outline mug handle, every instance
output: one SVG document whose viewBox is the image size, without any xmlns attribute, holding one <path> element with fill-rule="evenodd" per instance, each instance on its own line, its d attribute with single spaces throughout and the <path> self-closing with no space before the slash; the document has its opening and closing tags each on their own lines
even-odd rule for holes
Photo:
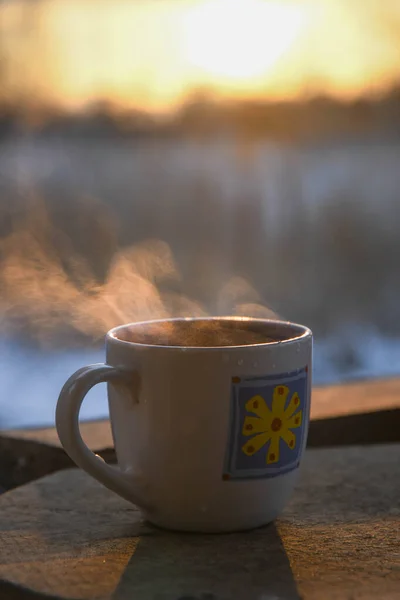
<svg viewBox="0 0 400 600">
<path fill-rule="evenodd" d="M 127 386 L 132 386 L 134 372 L 111 366 L 103 363 L 98 363 L 84 367 L 75 372 L 64 385 L 59 396 L 56 409 L 56 429 L 62 445 L 69 456 L 77 465 L 109 489 L 131 502 L 146 510 L 150 510 L 148 503 L 142 496 L 139 481 L 130 473 L 125 473 L 118 468 L 105 463 L 103 459 L 91 451 L 82 439 L 79 428 L 79 415 L 81 406 L 85 396 L 94 385 L 104 382 L 112 382 Z"/>
</svg>

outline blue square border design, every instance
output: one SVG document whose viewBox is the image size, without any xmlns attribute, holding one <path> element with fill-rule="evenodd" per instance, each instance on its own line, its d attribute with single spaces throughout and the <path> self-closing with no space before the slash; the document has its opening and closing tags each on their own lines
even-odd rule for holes
<svg viewBox="0 0 400 600">
<path fill-rule="evenodd" d="M 271 478 L 287 473 L 299 467 L 304 440 L 308 425 L 309 413 L 309 399 L 310 395 L 308 366 L 289 372 L 258 377 L 232 377 L 232 381 L 229 430 L 228 441 L 222 476 L 223 480 L 241 480 Z M 246 440 L 242 432 L 243 419 L 248 413 L 245 407 L 246 399 L 253 395 L 258 395 L 271 397 L 274 387 L 284 385 L 290 388 L 289 400 L 293 392 L 297 392 L 300 400 L 299 413 L 302 409 L 302 425 L 296 429 L 296 443 L 295 450 L 289 450 L 280 438 L 278 443 L 283 456 L 276 464 L 266 464 L 267 447 L 259 449 L 256 460 L 248 460 L 246 456 L 242 451 L 242 444 Z"/>
</svg>

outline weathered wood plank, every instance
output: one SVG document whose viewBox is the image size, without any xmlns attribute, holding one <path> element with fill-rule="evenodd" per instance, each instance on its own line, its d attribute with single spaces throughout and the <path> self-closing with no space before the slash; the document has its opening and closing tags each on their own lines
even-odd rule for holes
<svg viewBox="0 0 400 600">
<path fill-rule="evenodd" d="M 382 410 L 400 408 L 400 378 L 390 378 L 388 379 L 375 379 L 314 388 L 312 397 L 311 416 L 312 419 L 318 419 L 345 416 L 351 414 L 357 414 Z"/>
<path fill-rule="evenodd" d="M 13 438 L 6 436 L 0 436 L 0 493 L 65 468 L 76 466 L 73 462 L 61 447 L 53 446 L 26 439 Z M 96 449 L 96 453 L 100 455 L 106 462 L 113 463 L 116 459 L 114 448 Z"/>
<path fill-rule="evenodd" d="M 9 431 L 0 431 L 0 492 L 17 486 L 62 469 L 74 466 L 74 464 L 61 447 L 55 428 L 42 429 Z M 81 430 L 89 446 L 108 462 L 115 462 L 115 453 L 112 447 L 112 439 L 109 421 L 96 421 L 88 423 L 82 423 Z"/>
<path fill-rule="evenodd" d="M 0 496 L 0 577 L 38 592 L 52 594 L 61 598 L 124 600 L 176 600 L 180 599 L 253 600 L 272 597 L 335 600 L 341 598 L 393 600 L 399 597 L 400 582 L 399 534 L 400 522 L 400 445 L 377 446 L 307 451 L 299 483 L 291 503 L 276 524 L 253 532 L 220 536 L 170 534 L 144 525 L 136 508 L 110 492 L 79 470 L 69 469 Z"/>
<path fill-rule="evenodd" d="M 308 440 L 308 447 L 318 447 L 386 443 L 400 442 L 400 409 L 395 410 L 377 411 L 372 413 L 347 415 L 335 418 L 312 420 L 309 431 Z M 4 491 L 62 469 L 74 466 L 73 462 L 60 447 L 23 438 L 14 438 L 7 436 L 0 436 L 0 493 Z M 107 462 L 116 462 L 115 450 L 111 448 L 93 448 Z M 100 430 L 109 423 L 99 422 Z"/>
<path fill-rule="evenodd" d="M 307 445 L 309 447 L 343 446 L 367 444 L 365 445 L 388 443 L 400 442 L 400 407 L 399 409 L 381 410 L 363 414 L 357 414 L 345 415 L 338 417 L 312 420 L 310 424 Z"/>
<path fill-rule="evenodd" d="M 81 423 L 80 428 L 82 436 L 89 447 L 93 450 L 112 446 L 112 435 L 109 420 L 97 420 Z M 5 437 L 34 441 L 54 447 L 61 447 L 55 427 L 47 428 L 24 429 L 16 430 L 0 430 L 0 436 Z"/>
<path fill-rule="evenodd" d="M 312 421 L 309 434 L 309 445 L 314 447 L 392 442 L 400 441 L 400 379 L 363 382 L 315 389 L 313 393 L 312 410 Z M 0 492 L 25 483 L 42 476 L 74 465 L 61 449 L 55 428 L 11 431 L 0 432 Z M 109 420 L 82 423 L 81 428 L 83 436 L 89 446 L 109 462 L 115 462 L 115 458 Z"/>
<path fill-rule="evenodd" d="M 370 380 L 331 386 L 315 387 L 313 391 L 311 413 L 311 419 L 319 419 L 384 410 L 400 408 L 400 378 L 379 380 Z M 93 449 L 112 447 L 112 437 L 108 420 L 98 420 L 100 421 L 82 422 L 81 427 L 81 432 L 87 444 Z M 1 435 L 16 438 L 27 439 L 56 446 L 61 446 L 54 428 L 50 428 L 1 431 Z"/>
</svg>

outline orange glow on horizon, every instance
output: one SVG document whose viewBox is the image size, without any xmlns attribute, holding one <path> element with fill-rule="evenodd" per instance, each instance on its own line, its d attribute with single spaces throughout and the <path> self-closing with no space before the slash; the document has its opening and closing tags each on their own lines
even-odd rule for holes
<svg viewBox="0 0 400 600">
<path fill-rule="evenodd" d="M 313 92 L 322 92 L 343 98 L 351 97 L 390 86 L 400 80 L 400 8 L 396 0 L 386 0 L 385 7 L 380 9 L 374 0 L 286 0 L 118 0 L 112 3 L 105 0 L 7 0 L 0 5 L 0 36 L 2 40 L 3 76 L 8 97 L 43 102 L 73 110 L 102 99 L 127 107 L 137 107 L 152 110 L 171 110 L 196 89 L 207 89 L 219 96 L 233 98 L 291 99 Z"/>
</svg>

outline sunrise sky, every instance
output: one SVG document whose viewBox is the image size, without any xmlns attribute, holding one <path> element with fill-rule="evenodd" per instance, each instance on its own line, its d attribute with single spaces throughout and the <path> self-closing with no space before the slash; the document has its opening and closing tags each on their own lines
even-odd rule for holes
<svg viewBox="0 0 400 600">
<path fill-rule="evenodd" d="M 222 96 L 235 97 L 253 96 L 271 99 L 287 99 L 318 91 L 342 97 L 350 97 L 385 88 L 400 80 L 400 2 L 396 0 L 47 0 L 3 0 L 0 7 L 0 72 L 3 93 L 10 99 L 43 101 L 68 109 L 80 108 L 99 99 L 106 99 L 121 105 L 160 110 L 173 108 L 195 89 L 207 88 Z"/>
</svg>

